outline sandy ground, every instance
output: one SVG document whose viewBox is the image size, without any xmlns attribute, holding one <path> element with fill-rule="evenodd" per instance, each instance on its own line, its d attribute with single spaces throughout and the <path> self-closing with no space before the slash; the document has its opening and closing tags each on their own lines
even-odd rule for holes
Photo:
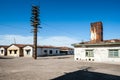
<svg viewBox="0 0 120 80">
<path fill-rule="evenodd" d="M 26 58 L 20 57 L 22 58 L 5 57 L 0 57 L 0 80 L 120 80 L 120 64 L 110 64 L 104 63 L 88 62 L 74 61 L 73 59 L 73 55 L 68 55 L 66 56 L 60 56 L 44 57 L 40 57 L 36 60 L 35 60 L 32 58 Z"/>
</svg>

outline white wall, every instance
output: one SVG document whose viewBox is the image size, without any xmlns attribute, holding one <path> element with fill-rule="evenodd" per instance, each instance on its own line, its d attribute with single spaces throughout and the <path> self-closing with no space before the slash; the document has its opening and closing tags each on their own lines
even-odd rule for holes
<svg viewBox="0 0 120 80">
<path fill-rule="evenodd" d="M 19 55 L 20 51 L 18 47 L 14 45 L 10 45 L 12 46 L 8 47 L 7 52 L 7 56 L 12 56 L 19 57 Z M 13 50 L 17 50 L 17 53 L 15 55 Z M 12 50 L 12 52 L 10 55 L 10 50 Z"/>
<path fill-rule="evenodd" d="M 59 55 L 60 53 L 60 49 L 54 48 L 42 48 L 42 52 L 41 50 L 42 54 L 43 55 Z M 47 52 L 45 52 L 46 49 Z M 52 51 L 52 53 L 49 52 Z M 57 54 L 56 52 L 57 50 Z"/>
<path fill-rule="evenodd" d="M 108 53 L 109 49 L 119 49 L 119 57 L 120 55 L 120 47 L 96 47 L 98 48 L 94 47 L 92 48 L 75 48 L 74 57 L 75 60 L 78 60 L 76 59 L 84 61 L 89 61 L 89 59 L 99 62 L 120 62 L 120 57 L 118 58 L 112 58 L 108 57 Z M 93 49 L 94 55 L 94 57 L 86 57 L 85 55 L 85 51 L 89 49 Z"/>
<path fill-rule="evenodd" d="M 25 57 L 32 57 L 33 53 L 33 47 L 29 46 L 25 46 L 23 49 L 24 58 Z M 29 52 L 26 51 L 29 50 Z"/>
<path fill-rule="evenodd" d="M 24 57 L 32 57 L 33 55 L 33 47 L 29 46 L 27 46 L 23 48 L 23 51 Z M 38 57 L 42 55 L 43 55 L 41 51 L 41 48 L 37 48 L 37 55 Z M 30 50 L 30 52 L 28 54 L 26 50 Z"/>
<path fill-rule="evenodd" d="M 43 54 L 41 50 L 43 49 L 41 48 L 37 48 L 37 55 L 38 57 L 43 55 Z"/>
<path fill-rule="evenodd" d="M 38 58 L 39 56 L 43 56 L 54 55 L 59 55 L 60 54 L 60 50 L 55 48 L 39 48 L 38 46 L 37 50 L 37 54 Z M 24 57 L 32 57 L 33 53 L 33 47 L 29 46 L 27 46 L 23 48 L 23 51 Z M 28 55 L 26 51 L 26 50 L 30 50 L 30 53 Z M 52 54 L 50 54 L 50 50 L 52 50 Z M 46 49 L 46 53 L 45 51 Z M 56 52 L 57 50 L 57 54 Z"/>
</svg>

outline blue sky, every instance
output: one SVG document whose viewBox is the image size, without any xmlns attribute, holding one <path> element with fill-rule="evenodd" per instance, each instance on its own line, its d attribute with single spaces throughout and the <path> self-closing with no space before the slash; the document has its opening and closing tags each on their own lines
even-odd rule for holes
<svg viewBox="0 0 120 80">
<path fill-rule="evenodd" d="M 1 30 L 0 32 L 0 36 L 5 38 L 0 38 L 0 44 L 10 44 L 14 42 L 13 39 L 14 38 L 15 38 L 17 43 L 32 43 L 32 36 L 33 34 L 31 32 L 32 28 L 30 25 L 31 9 L 31 5 L 34 4 L 39 5 L 40 7 L 40 13 L 41 25 L 42 29 L 39 29 L 38 37 L 38 44 L 49 45 L 55 45 L 60 46 L 58 45 L 68 46 L 73 43 L 80 42 L 83 40 L 86 41 L 90 40 L 90 23 L 92 22 L 101 21 L 103 22 L 104 30 L 104 39 L 108 39 L 119 38 L 120 40 L 120 32 L 119 34 L 120 26 L 120 0 L 0 0 L 0 26 Z"/>
</svg>

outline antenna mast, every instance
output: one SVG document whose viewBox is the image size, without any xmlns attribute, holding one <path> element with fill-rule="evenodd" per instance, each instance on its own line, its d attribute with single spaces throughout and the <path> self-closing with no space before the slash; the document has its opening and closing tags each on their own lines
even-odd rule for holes
<svg viewBox="0 0 120 80">
<path fill-rule="evenodd" d="M 14 36 L 14 44 L 16 44 L 16 40 Z"/>
</svg>

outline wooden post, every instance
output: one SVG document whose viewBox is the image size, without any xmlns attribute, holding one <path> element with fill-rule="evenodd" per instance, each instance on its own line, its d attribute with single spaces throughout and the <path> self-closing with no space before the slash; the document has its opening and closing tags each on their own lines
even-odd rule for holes
<svg viewBox="0 0 120 80">
<path fill-rule="evenodd" d="M 39 20 L 39 7 L 37 6 L 32 6 L 32 12 L 31 23 L 34 29 L 33 30 L 34 34 L 33 37 L 34 35 L 33 40 L 33 58 L 36 59 L 37 59 L 37 35 L 38 29 L 38 25 L 40 25 Z"/>
</svg>

